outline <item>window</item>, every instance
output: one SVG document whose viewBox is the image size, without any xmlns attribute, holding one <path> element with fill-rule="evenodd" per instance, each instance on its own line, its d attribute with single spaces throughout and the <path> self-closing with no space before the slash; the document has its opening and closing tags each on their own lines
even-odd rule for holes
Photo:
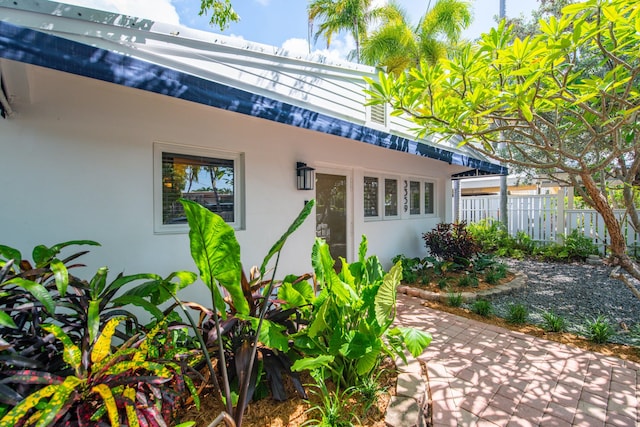
<svg viewBox="0 0 640 427">
<path fill-rule="evenodd" d="M 398 216 L 398 180 L 394 179 L 384 179 L 385 183 L 384 204 L 385 208 L 384 215 L 387 217 Z"/>
<path fill-rule="evenodd" d="M 409 211 L 410 215 L 421 215 L 421 193 L 420 188 L 421 186 L 419 181 L 410 181 L 409 186 L 409 203 L 410 201 Z"/>
<path fill-rule="evenodd" d="M 241 156 L 209 150 L 157 143 L 154 150 L 154 156 L 156 160 L 155 207 L 155 232 L 183 232 L 188 230 L 187 220 L 179 198 L 183 198 L 195 201 L 222 217 L 230 225 L 239 228 L 241 215 L 239 207 L 238 182 L 240 178 Z"/>
<path fill-rule="evenodd" d="M 370 177 L 364 176 L 364 214 L 365 218 L 379 217 L 378 200 L 378 178 L 374 177 Z"/>
<path fill-rule="evenodd" d="M 434 214 L 434 186 L 433 182 L 424 182 L 424 214 Z"/>
</svg>

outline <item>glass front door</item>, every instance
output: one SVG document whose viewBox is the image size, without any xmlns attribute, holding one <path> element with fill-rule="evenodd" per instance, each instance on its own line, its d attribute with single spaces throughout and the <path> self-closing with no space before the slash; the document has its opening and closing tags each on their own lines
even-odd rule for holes
<svg viewBox="0 0 640 427">
<path fill-rule="evenodd" d="M 347 258 L 347 176 L 316 173 L 316 236 L 325 239 L 329 245 L 331 254 L 336 261 L 336 266 L 340 266 L 338 257 Z"/>
</svg>

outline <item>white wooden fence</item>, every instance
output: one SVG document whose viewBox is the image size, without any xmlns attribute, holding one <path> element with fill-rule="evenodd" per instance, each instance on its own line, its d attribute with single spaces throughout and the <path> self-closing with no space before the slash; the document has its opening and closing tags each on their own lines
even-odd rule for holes
<svg viewBox="0 0 640 427">
<path fill-rule="evenodd" d="M 538 195 L 510 196 L 508 198 L 508 230 L 511 235 L 515 235 L 519 231 L 523 231 L 534 240 L 543 243 L 548 243 L 561 241 L 561 236 L 568 234 L 577 229 L 582 234 L 591 238 L 594 243 L 600 247 L 602 252 L 606 253 L 609 237 L 602 217 L 594 210 L 572 209 L 566 209 L 563 203 L 559 203 L 558 195 Z M 471 223 L 488 218 L 500 220 L 500 196 L 465 196 L 460 199 L 460 221 Z M 640 234 L 636 232 L 627 220 L 624 210 L 615 210 L 625 236 L 629 250 L 632 255 L 640 255 Z"/>
</svg>

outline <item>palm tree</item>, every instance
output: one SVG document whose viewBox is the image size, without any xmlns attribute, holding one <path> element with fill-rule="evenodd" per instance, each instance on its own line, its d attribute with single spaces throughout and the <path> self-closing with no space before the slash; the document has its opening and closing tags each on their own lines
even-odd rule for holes
<svg viewBox="0 0 640 427">
<path fill-rule="evenodd" d="M 469 2 L 465 0 L 438 0 L 432 9 L 428 10 L 416 26 L 412 26 L 406 12 L 395 2 L 388 3 L 379 14 L 383 22 L 370 36 L 363 40 L 361 56 L 363 62 L 370 65 L 386 67 L 387 72 L 398 74 L 412 67 L 419 67 L 422 61 L 433 64 L 440 58 L 446 56 L 447 51 L 459 41 L 463 30 L 468 27 L 472 20 L 471 7 Z"/>
<path fill-rule="evenodd" d="M 308 16 L 310 28 L 312 28 L 313 23 L 317 21 L 319 25 L 314 37 L 315 42 L 321 35 L 326 39 L 329 48 L 333 35 L 342 31 L 347 31 L 353 36 L 356 46 L 355 56 L 357 61 L 360 62 L 360 47 L 362 39 L 366 36 L 368 27 L 377 16 L 381 8 L 371 8 L 372 0 L 311 0 L 308 6 Z"/>
</svg>

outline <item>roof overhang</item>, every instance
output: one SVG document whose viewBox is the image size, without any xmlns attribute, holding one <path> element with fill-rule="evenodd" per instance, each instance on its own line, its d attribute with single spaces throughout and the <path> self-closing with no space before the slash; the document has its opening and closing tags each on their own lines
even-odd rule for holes
<svg viewBox="0 0 640 427">
<path fill-rule="evenodd" d="M 433 159 L 468 168 L 483 174 L 507 174 L 507 169 L 503 166 L 378 130 L 264 96 L 236 88 L 165 66 L 156 64 L 117 52 L 107 50 L 28 28 L 0 21 L 0 57 L 6 59 L 43 67 L 168 96 L 288 125 L 342 137 L 385 148 Z"/>
</svg>

